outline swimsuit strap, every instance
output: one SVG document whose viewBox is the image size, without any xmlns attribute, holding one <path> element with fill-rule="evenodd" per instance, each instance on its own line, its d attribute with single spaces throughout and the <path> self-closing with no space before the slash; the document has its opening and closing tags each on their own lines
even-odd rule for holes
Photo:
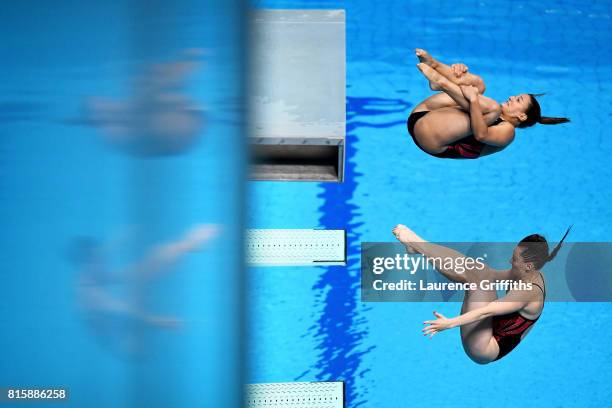
<svg viewBox="0 0 612 408">
<path fill-rule="evenodd" d="M 546 298 L 545 283 L 544 277 L 543 277 L 541 273 L 540 274 L 544 287 L 544 288 L 538 284 L 534 282 L 533 285 L 536 285 L 542 291 L 544 299 Z"/>
<path fill-rule="evenodd" d="M 526 320 L 533 321 L 534 321 L 538 320 L 541 315 L 541 311 L 537 318 L 533 319 L 530 319 L 523 316 L 519 311 L 514 312 L 515 313 L 522 318 Z M 546 295 L 545 289 L 537 283 L 533 282 L 532 284 L 538 287 L 542 291 L 543 295 L 543 303 L 544 303 Z M 542 275 L 543 284 L 544 282 L 544 280 Z"/>
<path fill-rule="evenodd" d="M 496 119 L 496 121 L 490 126 L 496 126 L 500 124 L 505 121 L 501 116 Z"/>
</svg>

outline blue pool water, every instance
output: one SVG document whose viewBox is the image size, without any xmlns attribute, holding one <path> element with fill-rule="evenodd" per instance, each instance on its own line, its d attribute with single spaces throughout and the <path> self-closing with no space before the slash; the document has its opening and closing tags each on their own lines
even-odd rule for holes
<svg viewBox="0 0 612 408">
<path fill-rule="evenodd" d="M 457 330 L 446 332 L 429 341 L 420 336 L 421 323 L 435 309 L 452 316 L 459 312 L 460 304 L 397 303 L 373 304 L 359 301 L 359 248 L 362 241 L 392 241 L 391 227 L 402 222 L 430 241 L 514 241 L 538 231 L 554 241 L 573 223 L 571 241 L 610 241 L 612 237 L 611 141 L 607 132 L 612 124 L 612 2 L 463 1 L 447 2 L 415 1 L 261 1 L 255 2 L 261 8 L 345 8 L 347 17 L 347 144 L 346 181 L 340 184 L 251 182 L 248 225 L 260 228 L 347 228 L 349 261 L 346 267 L 308 268 L 257 268 L 249 271 L 249 382 L 345 380 L 348 407 L 485 406 L 607 406 L 612 396 L 609 345 L 612 305 L 600 303 L 549 303 L 533 332 L 509 357 L 488 366 L 477 366 L 464 355 Z M 405 120 L 412 107 L 431 93 L 415 67 L 414 47 L 423 47 L 443 61 L 464 63 L 486 80 L 488 95 L 502 102 L 510 95 L 526 92 L 548 94 L 540 100 L 545 115 L 571 117 L 572 124 L 519 130 L 515 142 L 502 153 L 474 161 L 446 161 L 427 156 L 413 144 L 405 129 Z"/>
</svg>

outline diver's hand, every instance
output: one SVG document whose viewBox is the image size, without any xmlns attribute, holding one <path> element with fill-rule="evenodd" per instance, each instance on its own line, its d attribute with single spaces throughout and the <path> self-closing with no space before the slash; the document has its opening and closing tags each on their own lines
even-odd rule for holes
<svg viewBox="0 0 612 408">
<path fill-rule="evenodd" d="M 435 320 L 425 321 L 424 324 L 429 325 L 422 330 L 425 337 L 429 335 L 431 339 L 436 333 L 437 333 L 454 327 L 452 319 L 448 319 L 443 315 L 435 311 L 433 313 L 437 319 Z"/>
<path fill-rule="evenodd" d="M 452 65 L 451 64 L 451 69 L 455 77 L 460 78 L 468 72 L 468 68 L 465 64 L 461 63 L 457 63 Z"/>
<path fill-rule="evenodd" d="M 460 85 L 460 88 L 464 96 L 468 101 L 473 102 L 477 101 L 479 93 L 478 89 L 474 86 L 468 85 Z"/>
</svg>

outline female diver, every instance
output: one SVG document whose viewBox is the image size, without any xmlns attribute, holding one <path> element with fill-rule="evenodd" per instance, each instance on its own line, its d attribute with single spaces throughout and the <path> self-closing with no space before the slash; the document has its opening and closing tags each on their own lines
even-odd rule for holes
<svg viewBox="0 0 612 408">
<path fill-rule="evenodd" d="M 465 64 L 446 65 L 432 58 L 425 50 L 417 49 L 416 54 L 420 61 L 417 67 L 429 81 L 431 89 L 443 91 L 420 102 L 411 113 L 407 121 L 407 128 L 416 145 L 430 155 L 441 158 L 462 159 L 474 159 L 501 151 L 514 140 L 515 128 L 523 128 L 532 126 L 537 123 L 544 124 L 555 124 L 569 122 L 567 118 L 542 117 L 539 104 L 533 94 L 523 94 L 512 96 L 505 102 L 501 104 L 490 98 L 483 96 L 485 85 L 481 78 L 469 72 Z"/>
<path fill-rule="evenodd" d="M 512 267 L 508 270 L 495 270 L 489 267 L 467 268 L 461 274 L 453 269 L 436 266 L 439 272 L 453 282 L 475 283 L 476 290 L 466 290 L 460 316 L 448 318 L 434 311 L 436 320 L 425 321 L 424 335 L 432 337 L 438 332 L 459 326 L 464 350 L 473 361 L 479 364 L 485 364 L 501 359 L 516 347 L 539 318 L 542 312 L 546 295 L 544 276 L 541 272 L 542 267 L 556 256 L 570 230 L 570 228 L 550 254 L 547 241 L 543 236 L 536 234 L 530 235 L 521 240 L 515 248 L 510 262 Z M 430 260 L 434 258 L 466 258 L 463 254 L 446 247 L 427 242 L 404 225 L 397 225 L 393 230 L 393 234 L 409 251 L 422 254 Z M 531 290 L 509 290 L 503 298 L 497 299 L 496 290 L 483 288 L 479 284 L 484 280 L 510 280 L 527 284 L 531 283 Z M 467 263 L 452 262 L 456 265 L 467 265 Z"/>
</svg>

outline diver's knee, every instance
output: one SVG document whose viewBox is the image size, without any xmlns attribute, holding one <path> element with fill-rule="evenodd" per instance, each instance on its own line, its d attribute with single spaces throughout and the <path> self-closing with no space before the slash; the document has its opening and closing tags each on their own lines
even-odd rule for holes
<svg viewBox="0 0 612 408">
<path fill-rule="evenodd" d="M 465 353 L 471 360 L 480 365 L 484 365 L 494 361 L 498 353 L 492 346 L 491 340 L 487 340 L 485 337 L 475 336 L 477 337 L 472 336 L 469 338 L 462 338 L 462 342 Z"/>
<path fill-rule="evenodd" d="M 489 350 L 476 350 L 473 348 L 471 349 L 466 351 L 467 356 L 474 362 L 480 365 L 485 365 L 490 363 L 494 361 L 494 357 L 493 359 L 490 354 L 487 351 Z"/>
<path fill-rule="evenodd" d="M 480 76 L 474 75 L 472 81 L 472 85 L 476 87 L 478 90 L 480 94 L 484 94 L 484 93 L 486 89 L 484 82 Z"/>
</svg>

